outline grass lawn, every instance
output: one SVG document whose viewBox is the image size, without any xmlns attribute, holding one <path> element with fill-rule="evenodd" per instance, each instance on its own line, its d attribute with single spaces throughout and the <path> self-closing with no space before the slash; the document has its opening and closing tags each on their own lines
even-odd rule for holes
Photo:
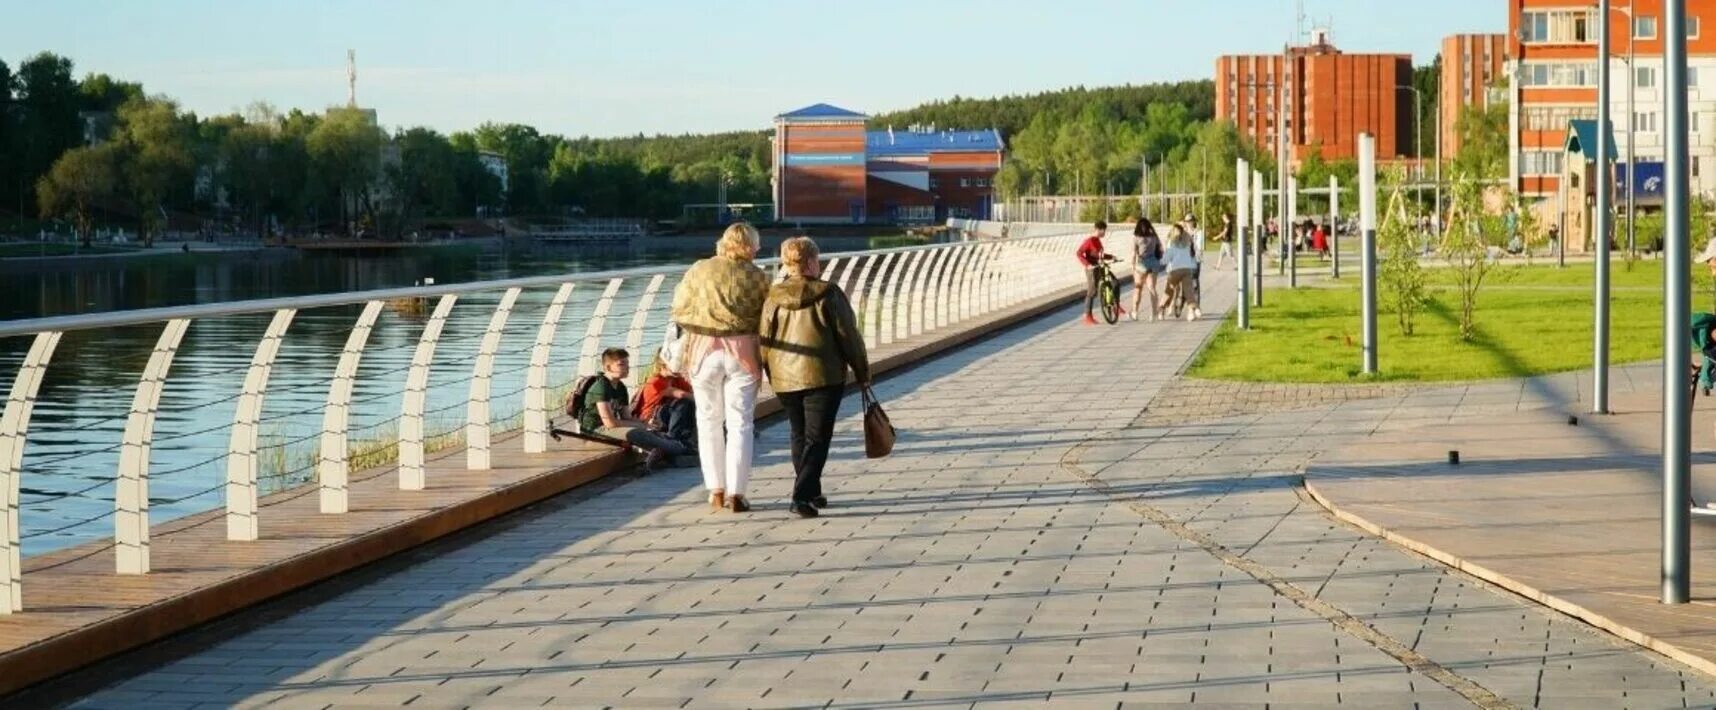
<svg viewBox="0 0 1716 710">
<path fill-rule="evenodd" d="M 1479 293 L 1476 338 L 1464 343 L 1458 337 L 1459 293 L 1452 289 L 1452 272 L 1430 270 L 1431 300 L 1417 316 L 1413 336 L 1401 336 L 1395 315 L 1379 298 L 1379 381 L 1446 381 L 1525 376 L 1588 368 L 1592 362 L 1591 264 L 1556 269 L 1552 264 L 1531 267 L 1509 266 L 1492 273 Z M 1373 381 L 1360 376 L 1360 297 L 1357 280 L 1353 277 L 1334 287 L 1265 290 L 1265 307 L 1251 311 L 1252 332 L 1237 332 L 1231 315 L 1193 365 L 1190 375 L 1206 378 L 1251 381 L 1330 383 Z M 1661 262 L 1640 260 L 1630 272 L 1617 260 L 1614 266 L 1611 318 L 1611 362 L 1618 364 L 1661 357 Z M 1712 310 L 1707 278 L 1694 278 L 1694 310 Z"/>
</svg>

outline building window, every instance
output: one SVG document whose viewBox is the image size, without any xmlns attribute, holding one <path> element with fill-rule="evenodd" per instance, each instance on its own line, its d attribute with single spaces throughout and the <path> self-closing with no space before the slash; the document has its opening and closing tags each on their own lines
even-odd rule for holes
<svg viewBox="0 0 1716 710">
<path fill-rule="evenodd" d="M 1526 151 L 1521 154 L 1521 170 L 1524 175 L 1557 175 L 1561 173 L 1562 159 L 1562 153 L 1555 151 Z"/>
<path fill-rule="evenodd" d="M 933 176 L 929 178 L 929 186 L 932 190 L 940 188 L 940 183 L 939 178 Z"/>
<path fill-rule="evenodd" d="M 1700 25 L 1700 17 L 1689 14 L 1686 18 L 1687 39 L 1695 39 L 1699 37 Z"/>
<path fill-rule="evenodd" d="M 1688 88 L 1698 88 L 1698 72 L 1696 66 L 1688 66 L 1686 69 L 1686 79 Z"/>
<path fill-rule="evenodd" d="M 1526 43 L 1593 43 L 1595 39 L 1592 29 L 1596 24 L 1593 11 L 1584 9 L 1536 11 L 1522 13 L 1521 26 L 1522 41 Z"/>
<path fill-rule="evenodd" d="M 1655 67 L 1649 66 L 1637 66 L 1635 69 L 1635 87 L 1640 88 L 1654 88 L 1656 84 L 1656 71 Z"/>
<path fill-rule="evenodd" d="M 1597 72 L 1595 62 L 1539 62 L 1525 65 L 1521 72 L 1521 85 L 1531 87 L 1573 87 L 1594 86 Z"/>
<path fill-rule="evenodd" d="M 959 186 L 962 188 L 967 188 L 971 187 L 971 181 L 969 178 L 965 178 L 961 177 L 959 181 Z"/>
<path fill-rule="evenodd" d="M 1642 39 L 1651 40 L 1657 38 L 1656 18 L 1653 16 L 1642 15 L 1634 19 L 1634 39 Z"/>
<path fill-rule="evenodd" d="M 1655 111 L 1646 112 L 1642 111 L 1640 112 L 1635 112 L 1633 122 L 1633 130 L 1637 132 L 1652 133 L 1657 132 L 1657 119 L 1658 115 Z"/>
</svg>

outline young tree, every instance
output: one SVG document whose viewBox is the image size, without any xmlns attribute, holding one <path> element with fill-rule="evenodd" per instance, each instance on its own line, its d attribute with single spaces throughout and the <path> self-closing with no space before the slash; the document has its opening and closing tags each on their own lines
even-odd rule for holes
<svg viewBox="0 0 1716 710">
<path fill-rule="evenodd" d="M 1478 293 L 1495 266 L 1490 253 L 1498 233 L 1506 229 L 1500 225 L 1500 217 L 1486 214 L 1483 203 L 1482 187 L 1468 175 L 1456 174 L 1452 183 L 1448 228 L 1443 236 L 1440 251 L 1454 278 L 1460 298 L 1459 319 L 1461 340 L 1470 341 L 1476 334 L 1475 312 Z"/>
<path fill-rule="evenodd" d="M 118 140 L 122 181 L 139 215 L 140 235 L 145 246 L 152 245 L 158 233 L 165 225 L 164 204 L 171 193 L 189 186 L 195 166 L 192 151 L 189 124 L 181 118 L 176 103 L 163 98 L 130 100 L 119 109 Z"/>
<path fill-rule="evenodd" d="M 380 128 L 372 124 L 365 113 L 356 109 L 330 109 L 307 135 L 306 144 L 311 167 L 323 186 L 336 196 L 342 230 L 350 234 L 359 220 L 366 217 L 373 221 L 374 216 L 372 188 L 381 171 L 381 152 L 384 136 Z"/>
<path fill-rule="evenodd" d="M 45 217 L 70 215 L 82 243 L 86 248 L 92 241 L 92 211 L 94 206 L 113 197 L 118 183 L 115 150 L 111 143 L 96 146 L 75 148 L 63 154 L 46 175 L 39 179 L 36 186 L 39 213 Z"/>
<path fill-rule="evenodd" d="M 1402 335 L 1411 336 L 1414 331 L 1416 316 L 1427 300 L 1426 279 L 1418 259 L 1418 248 L 1414 221 L 1409 213 L 1404 192 L 1405 171 L 1398 167 L 1387 171 L 1380 191 L 1384 208 L 1381 213 L 1382 221 L 1378 230 L 1378 247 L 1382 254 L 1382 262 L 1379 266 L 1378 281 L 1384 298 L 1396 313 L 1398 326 Z"/>
<path fill-rule="evenodd" d="M 1462 108 L 1457 119 L 1455 128 L 1460 137 L 1460 148 L 1451 162 L 1451 173 L 1465 174 L 1478 179 L 1489 179 L 1505 177 L 1508 167 L 1508 103 L 1496 102 L 1483 107 L 1469 106 Z"/>
</svg>

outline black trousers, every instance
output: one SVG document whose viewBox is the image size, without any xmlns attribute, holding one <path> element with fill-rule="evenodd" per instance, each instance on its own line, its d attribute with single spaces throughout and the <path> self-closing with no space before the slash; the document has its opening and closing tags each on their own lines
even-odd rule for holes
<svg viewBox="0 0 1716 710">
<path fill-rule="evenodd" d="M 821 482 L 844 389 L 844 384 L 802 391 L 777 393 L 788 416 L 791 428 L 791 453 L 795 476 L 792 498 L 794 502 L 805 503 L 824 495 Z"/>
<path fill-rule="evenodd" d="M 1085 267 L 1086 287 L 1085 307 L 1087 316 L 1092 315 L 1094 305 L 1097 299 L 1098 287 L 1098 273 L 1096 267 Z"/>
</svg>

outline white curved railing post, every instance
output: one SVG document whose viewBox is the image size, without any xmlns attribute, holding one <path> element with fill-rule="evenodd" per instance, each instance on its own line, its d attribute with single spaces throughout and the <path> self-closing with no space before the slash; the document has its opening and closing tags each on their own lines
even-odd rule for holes
<svg viewBox="0 0 1716 710">
<path fill-rule="evenodd" d="M 965 244 L 959 247 L 959 267 L 954 269 L 954 275 L 951 280 L 947 281 L 947 324 L 956 324 L 964 318 L 958 315 L 964 311 L 964 283 L 967 274 L 971 274 L 971 264 L 976 261 L 976 244 Z"/>
<path fill-rule="evenodd" d="M 889 300 L 895 306 L 889 329 L 893 340 L 902 340 L 910 335 L 910 320 L 913 297 L 913 287 L 916 282 L 918 274 L 930 253 L 929 251 L 915 251 L 910 254 L 900 278 L 895 279 L 894 289 L 897 296 Z"/>
<path fill-rule="evenodd" d="M 615 297 L 623 282 L 624 278 L 613 278 L 607 284 L 592 314 L 583 345 L 576 375 L 582 377 L 595 374 L 601 370 L 599 357 L 602 347 L 600 340 L 605 330 L 605 323 Z"/>
<path fill-rule="evenodd" d="M 513 308 L 521 292 L 521 288 L 513 287 L 505 291 L 493 314 L 480 344 L 474 365 L 467 406 L 466 439 L 466 470 L 489 470 L 492 464 L 491 447 L 491 424 L 492 414 L 490 404 L 494 360 L 504 334 L 504 329 Z"/>
<path fill-rule="evenodd" d="M 857 269 L 856 275 L 847 291 L 851 303 L 856 317 L 861 335 L 866 332 L 865 325 L 867 318 L 864 301 L 867 296 L 867 282 L 872 268 L 879 260 L 878 255 L 868 255 L 863 258 Z"/>
<path fill-rule="evenodd" d="M 332 379 L 324 412 L 317 471 L 319 482 L 319 511 L 325 514 L 343 514 L 349 510 L 349 450 L 348 431 L 350 403 L 361 358 L 371 331 L 385 303 L 382 299 L 367 302 L 349 334 Z"/>
<path fill-rule="evenodd" d="M 458 298 L 456 294 L 447 294 L 440 297 L 420 336 L 407 374 L 399 429 L 398 468 L 399 478 L 398 485 L 401 490 L 422 490 L 426 485 L 426 425 L 424 420 L 428 397 L 428 388 L 434 356 L 445 323 Z"/>
<path fill-rule="evenodd" d="M 980 298 L 983 284 L 988 275 L 993 255 L 993 244 L 980 243 L 977 247 L 978 253 L 977 261 L 974 271 L 967 287 L 967 293 L 965 299 L 966 307 L 963 313 L 967 318 L 974 318 L 982 315 L 982 311 Z"/>
<path fill-rule="evenodd" d="M 915 337 L 934 329 L 934 318 L 928 309 L 934 307 L 930 292 L 930 286 L 935 280 L 937 273 L 949 250 L 944 247 L 929 252 L 919 278 L 915 279 L 912 291 L 912 304 L 908 335 Z"/>
<path fill-rule="evenodd" d="M 951 245 L 937 251 L 938 256 L 926 278 L 923 311 L 923 328 L 925 332 L 931 332 L 939 328 L 938 315 L 941 302 L 941 287 L 949 267 L 957 253 L 955 247 Z"/>
<path fill-rule="evenodd" d="M 866 301 L 859 311 L 861 319 L 860 329 L 864 334 L 867 348 L 874 349 L 880 345 L 879 325 L 881 321 L 881 305 L 886 293 L 885 288 L 895 269 L 891 267 L 900 253 L 894 252 L 883 256 L 867 289 Z M 880 294 L 881 298 L 870 294 Z"/>
<path fill-rule="evenodd" d="M 60 331 L 45 331 L 36 334 L 28 351 L 16 374 L 3 411 L 0 415 L 0 616 L 22 611 L 22 600 L 20 534 L 20 489 L 22 473 L 21 463 L 34 403 L 47 366 L 62 335 Z"/>
<path fill-rule="evenodd" d="M 635 309 L 626 340 L 626 347 L 631 356 L 633 366 L 628 373 L 625 383 L 629 388 L 635 388 L 639 380 L 639 375 L 647 365 L 653 363 L 653 355 L 646 357 L 643 353 L 644 334 L 648 326 L 648 318 L 655 299 L 665 279 L 665 274 L 657 274 L 650 279 Z"/>
<path fill-rule="evenodd" d="M 836 275 L 832 261 L 829 270 L 831 276 L 830 280 L 838 285 L 844 293 L 848 295 L 849 301 L 853 301 L 853 287 L 852 280 L 860 263 L 868 260 L 869 256 L 854 256 L 843 261 L 842 269 Z"/>
<path fill-rule="evenodd" d="M 123 434 L 115 493 L 115 564 L 117 574 L 146 574 L 150 571 L 148 469 L 153 429 L 162 389 L 176 351 L 190 322 L 183 318 L 168 320 L 152 352 L 136 390 Z"/>
<path fill-rule="evenodd" d="M 293 308 L 284 308 L 276 311 L 255 350 L 235 411 L 227 461 L 227 478 L 225 490 L 227 539 L 231 541 L 255 541 L 260 536 L 257 515 L 259 462 L 257 454 L 258 432 L 264 398 L 273 366 L 286 331 L 297 310 Z"/>
<path fill-rule="evenodd" d="M 549 437 L 550 420 L 548 396 L 549 392 L 548 370 L 553 344 L 564 308 L 575 288 L 575 283 L 561 284 L 547 307 L 531 351 L 525 396 L 524 427 L 523 443 L 525 453 L 542 453 L 546 451 Z"/>
<path fill-rule="evenodd" d="M 889 344 L 895 341 L 895 324 L 900 291 L 906 272 L 910 269 L 921 252 L 904 253 L 895 267 L 887 272 L 885 286 L 882 295 L 880 319 L 878 323 L 879 341 L 883 344 Z"/>
<path fill-rule="evenodd" d="M 948 258 L 948 265 L 943 269 L 943 273 L 936 286 L 937 292 L 937 310 L 936 314 L 937 327 L 945 327 L 953 323 L 954 308 L 953 304 L 954 286 L 960 270 L 964 265 L 968 244 L 961 244 L 951 248 Z"/>
<path fill-rule="evenodd" d="M 836 257 L 828 260 L 820 271 L 822 280 L 832 284 L 838 285 L 836 280 L 837 270 L 843 263 L 843 259 Z"/>
</svg>

